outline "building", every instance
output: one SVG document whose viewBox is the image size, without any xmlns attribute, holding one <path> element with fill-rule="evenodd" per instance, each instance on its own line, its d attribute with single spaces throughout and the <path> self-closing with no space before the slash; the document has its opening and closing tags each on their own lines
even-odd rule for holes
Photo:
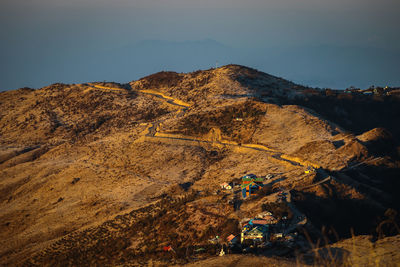
<svg viewBox="0 0 400 267">
<path fill-rule="evenodd" d="M 232 233 L 231 235 L 229 235 L 226 239 L 229 245 L 230 244 L 235 244 L 237 241 L 236 235 L 235 237 Z"/>
<path fill-rule="evenodd" d="M 266 221 L 262 220 L 250 220 L 249 223 L 242 228 L 241 237 L 241 243 L 259 244 L 264 242 L 268 240 L 269 230 L 269 226 Z"/>
<path fill-rule="evenodd" d="M 232 185 L 226 182 L 225 182 L 221 184 L 220 183 L 221 188 L 227 190 L 231 190 L 232 189 Z"/>
<path fill-rule="evenodd" d="M 253 182 L 251 182 L 251 183 L 243 185 L 242 186 L 242 197 L 245 198 L 250 197 L 248 196 L 253 196 L 257 195 L 257 192 L 263 187 Z"/>
<path fill-rule="evenodd" d="M 258 179 L 254 174 L 250 174 L 242 177 L 242 183 L 241 187 L 242 191 L 242 197 L 245 198 L 256 195 L 257 193 L 263 186 L 264 179 L 260 177 Z"/>
</svg>

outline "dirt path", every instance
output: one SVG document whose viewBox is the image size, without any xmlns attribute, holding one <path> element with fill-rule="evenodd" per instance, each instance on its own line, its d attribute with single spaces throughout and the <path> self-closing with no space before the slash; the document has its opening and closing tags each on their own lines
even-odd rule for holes
<svg viewBox="0 0 400 267">
<path fill-rule="evenodd" d="M 245 152 L 246 149 L 266 152 L 270 154 L 272 157 L 281 162 L 285 165 L 289 164 L 295 167 L 314 165 L 299 159 L 290 157 L 280 152 L 270 148 L 264 145 L 258 144 L 240 144 L 230 141 L 220 139 L 213 141 L 196 138 L 189 136 L 185 136 L 173 134 L 165 134 L 158 131 L 159 125 L 165 120 L 161 120 L 152 123 L 147 129 L 145 136 L 149 138 L 153 138 L 157 139 L 161 141 L 163 139 L 171 141 L 175 140 L 179 140 L 181 143 L 186 141 L 190 145 L 196 142 L 214 145 L 219 146 L 226 146 L 235 148 L 240 151 Z M 175 106 L 179 108 L 175 115 L 175 118 L 183 117 L 190 106 L 190 104 L 175 98 L 166 95 L 160 92 L 153 90 L 147 89 L 149 90 L 139 90 L 139 92 L 155 96 L 170 104 Z M 127 89 L 125 89 L 101 86 L 99 85 L 94 85 L 91 87 L 98 89 L 119 91 L 123 91 Z"/>
<path fill-rule="evenodd" d="M 158 121 L 153 123 L 148 127 L 146 136 L 150 137 L 154 137 L 157 132 L 157 128 L 159 127 L 160 121 Z"/>
<path fill-rule="evenodd" d="M 118 91 L 123 92 L 128 90 L 126 89 L 121 88 L 107 87 L 99 85 L 93 85 L 89 84 L 87 89 L 83 91 L 84 93 L 92 90 L 97 90 L 95 89 L 99 90 L 114 91 Z"/>
<path fill-rule="evenodd" d="M 286 201 L 290 209 L 292 210 L 293 214 L 293 218 L 291 224 L 288 228 L 283 231 L 285 235 L 290 233 L 296 229 L 299 225 L 305 225 L 307 222 L 307 217 L 295 207 L 291 200 L 291 195 L 290 190 L 286 190 L 288 191 L 285 191 L 286 195 Z"/>
<path fill-rule="evenodd" d="M 186 108 L 190 107 L 190 104 L 187 103 L 178 99 L 177 99 L 167 96 L 164 94 L 160 92 L 152 90 L 139 90 L 139 92 L 145 93 L 147 94 L 154 95 L 161 98 L 169 103 L 173 105 L 178 106 L 182 108 Z"/>
</svg>

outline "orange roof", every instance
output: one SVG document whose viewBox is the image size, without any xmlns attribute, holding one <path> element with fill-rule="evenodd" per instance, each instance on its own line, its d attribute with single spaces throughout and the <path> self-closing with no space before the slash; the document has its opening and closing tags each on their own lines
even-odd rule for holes
<svg viewBox="0 0 400 267">
<path fill-rule="evenodd" d="M 235 236 L 231 234 L 232 235 L 230 235 L 226 238 L 228 242 L 232 241 L 235 237 Z"/>
<path fill-rule="evenodd" d="M 262 225 L 268 224 L 270 223 L 266 220 L 253 220 L 252 222 L 253 224 L 257 224 Z"/>
</svg>

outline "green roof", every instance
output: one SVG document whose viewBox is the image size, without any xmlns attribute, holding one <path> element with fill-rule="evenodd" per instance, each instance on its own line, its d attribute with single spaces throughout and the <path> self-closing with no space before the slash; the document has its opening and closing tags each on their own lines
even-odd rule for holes
<svg viewBox="0 0 400 267">
<path fill-rule="evenodd" d="M 250 181 L 263 182 L 264 180 L 264 178 L 260 177 L 255 178 L 251 178 L 244 176 L 243 178 L 242 176 L 242 181 Z"/>
</svg>

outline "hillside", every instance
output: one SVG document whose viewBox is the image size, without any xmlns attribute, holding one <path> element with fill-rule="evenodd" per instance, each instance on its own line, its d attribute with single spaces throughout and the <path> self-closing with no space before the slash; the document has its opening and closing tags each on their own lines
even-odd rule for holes
<svg viewBox="0 0 400 267">
<path fill-rule="evenodd" d="M 25 88 L 0 93 L 0 263 L 6 265 L 144 265 L 152 262 L 164 265 L 183 264 L 216 254 L 216 248 L 207 241 L 213 236 L 225 237 L 240 233 L 240 221 L 268 209 L 275 209 L 279 218 L 283 217 L 281 209 L 287 209 L 305 220 L 289 217 L 300 235 L 297 248 L 265 252 L 267 257 L 285 256 L 291 265 L 297 253 L 307 253 L 311 249 L 303 233 L 307 231 L 314 242 L 326 235 L 332 243 L 350 237 L 350 228 L 357 235 L 371 235 L 375 239 L 399 233 L 392 227 L 378 227 L 382 222 L 399 223 L 399 202 L 400 134 L 397 122 L 400 108 L 398 97 L 378 98 L 353 95 L 351 100 L 341 95 L 332 96 L 243 66 L 229 65 L 220 68 L 188 73 L 160 72 L 126 84 L 111 83 L 55 84 L 36 90 Z M 220 189 L 220 183 L 236 181 L 249 172 L 263 177 L 269 174 L 273 176 L 256 197 L 238 201 L 238 195 Z M 290 197 L 284 204 L 275 205 L 279 191 L 285 191 Z M 363 118 L 371 111 L 365 108 L 366 102 L 377 118 L 383 116 L 384 120 Z M 172 245 L 176 253 L 162 253 L 163 246 Z M 195 254 L 198 247 L 205 248 L 205 253 Z M 305 173 L 307 167 L 314 167 L 316 171 Z"/>
</svg>

